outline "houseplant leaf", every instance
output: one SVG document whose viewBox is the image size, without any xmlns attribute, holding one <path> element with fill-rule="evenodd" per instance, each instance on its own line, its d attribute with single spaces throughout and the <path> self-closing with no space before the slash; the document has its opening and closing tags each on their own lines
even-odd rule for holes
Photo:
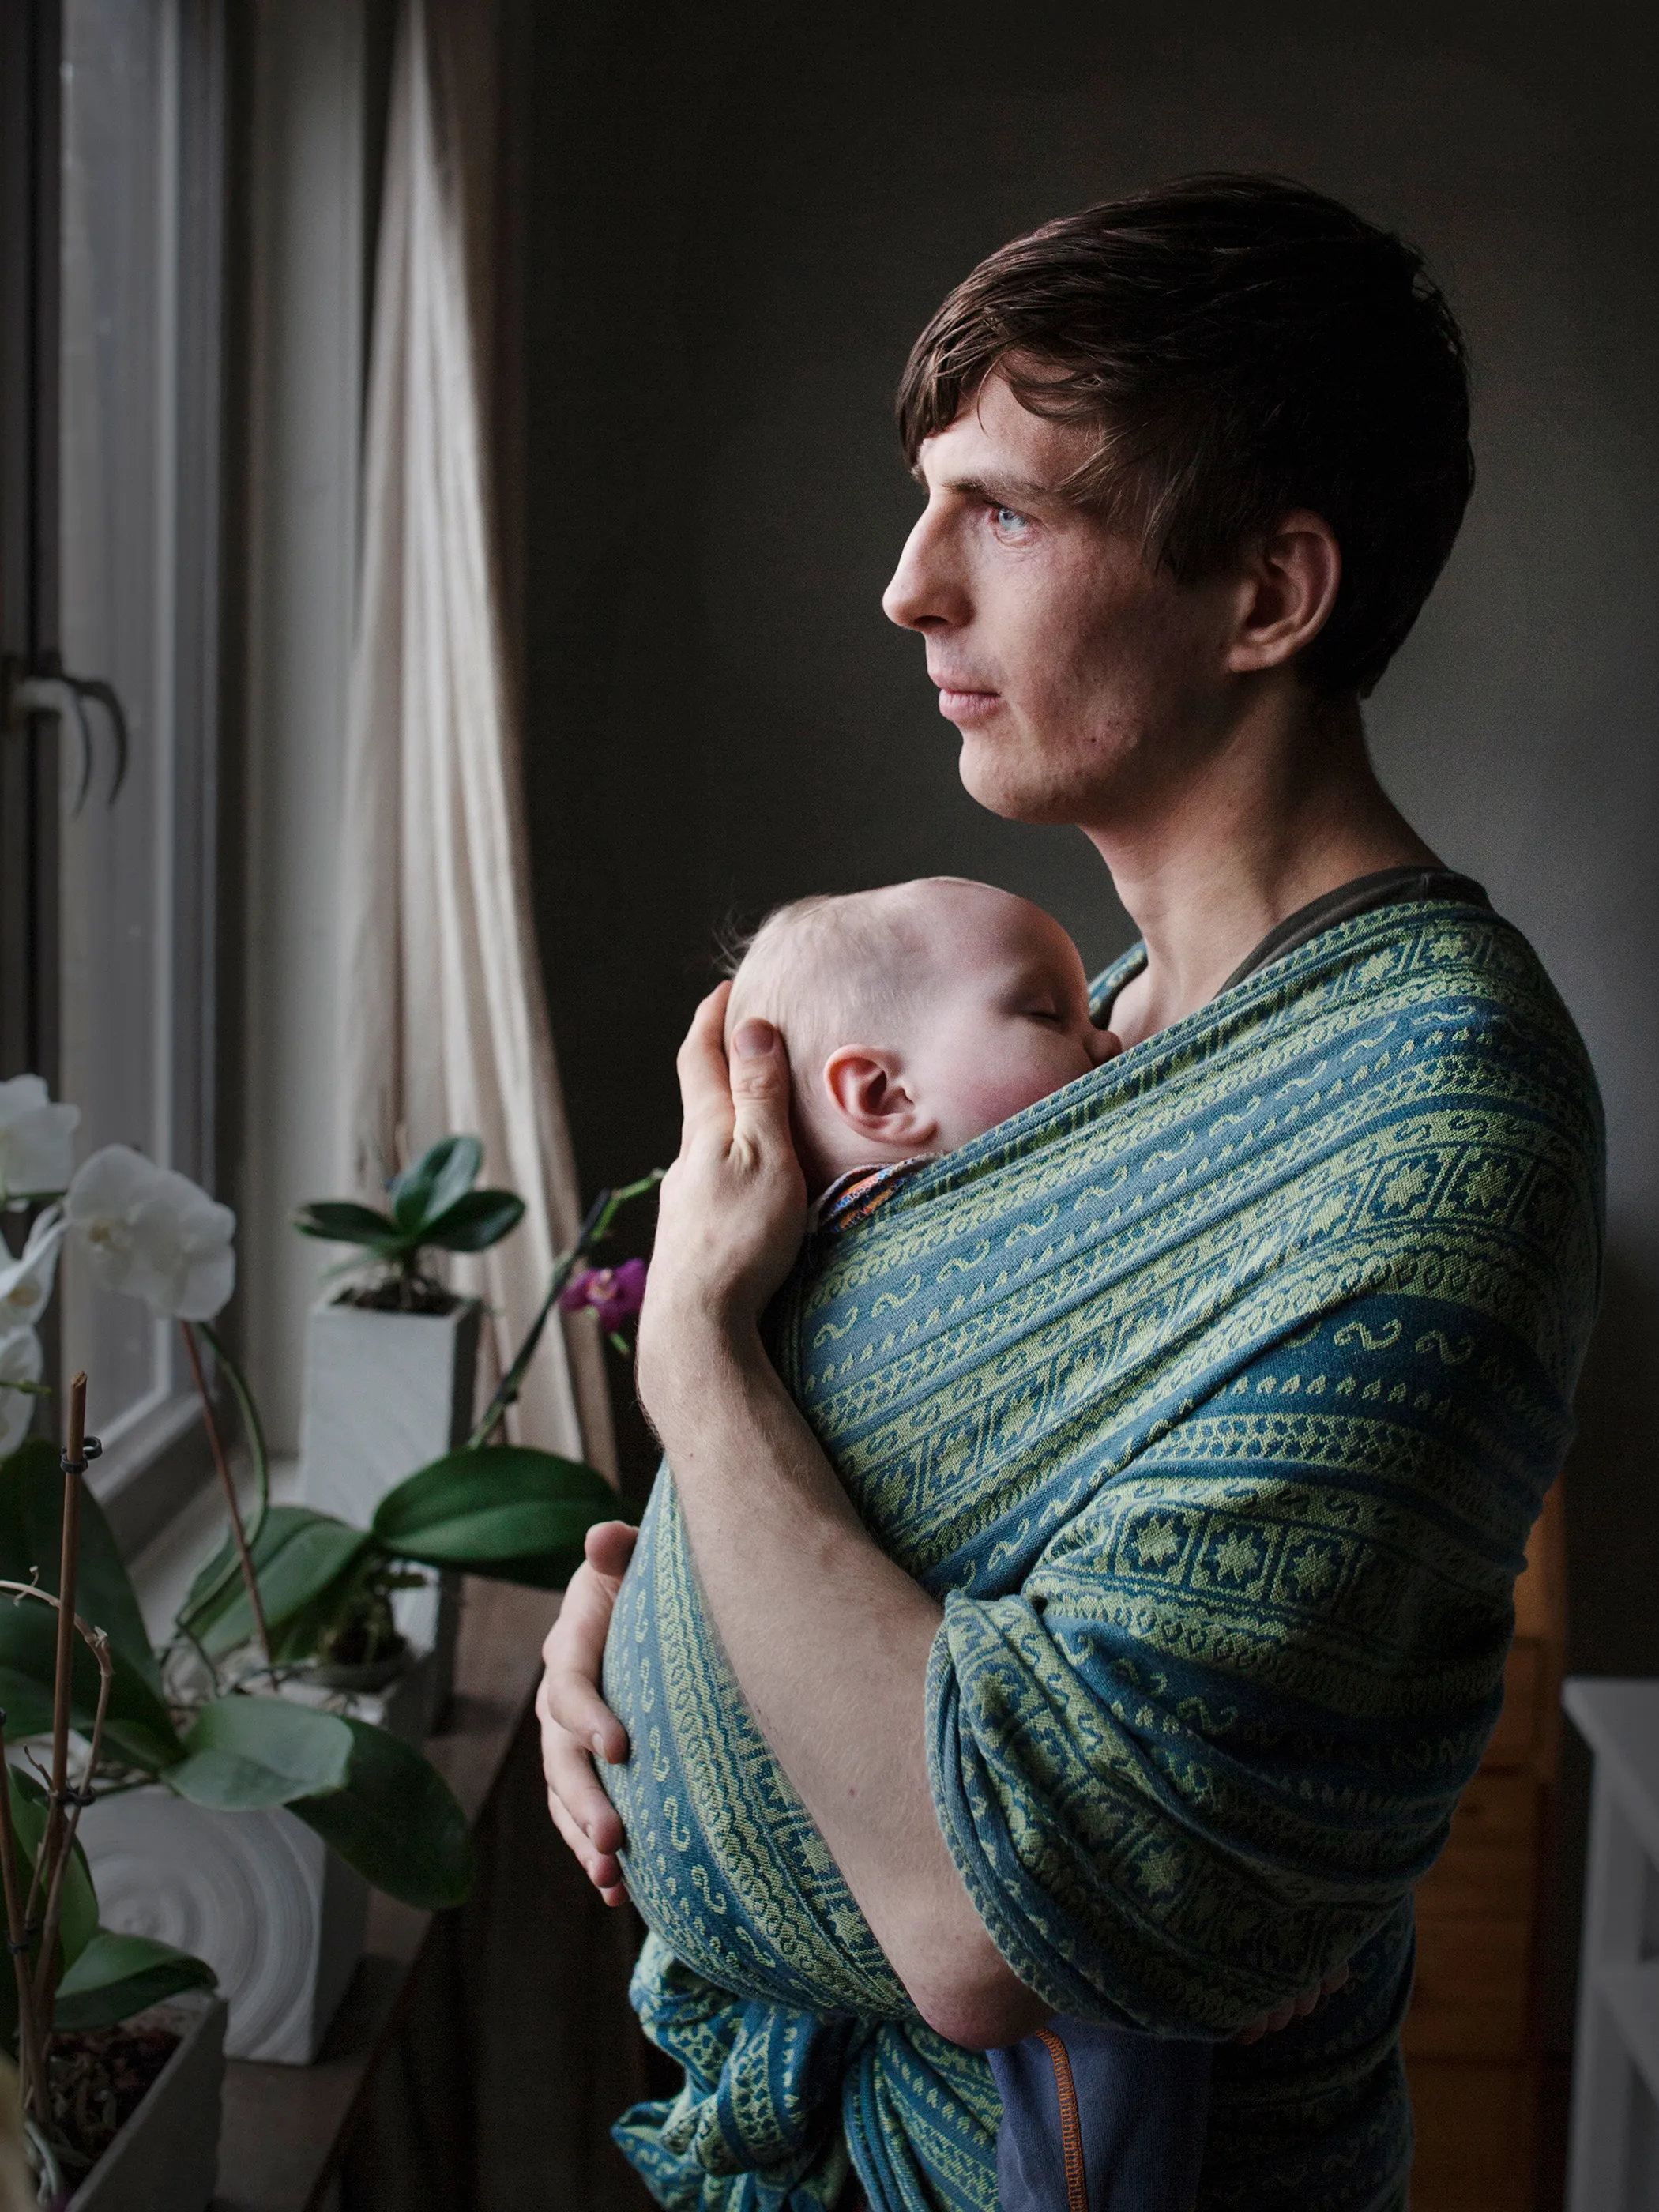
<svg viewBox="0 0 1659 2212">
<path fill-rule="evenodd" d="M 531 1448 L 501 1445 L 453 1451 L 404 1480 L 381 1499 L 371 1523 L 374 1534 L 391 1553 L 423 1564 L 450 1567 L 545 1588 L 562 1588 L 580 1561 L 583 1538 L 590 1527 L 603 1520 L 631 1517 L 624 1502 L 596 1468 Z"/>
<path fill-rule="evenodd" d="M 205 1962 L 149 1937 L 98 1929 L 64 1977 L 58 1988 L 54 2025 L 58 2030 L 82 2031 L 114 2025 L 149 2006 L 191 1987 L 215 1987 L 217 1977 Z"/>
<path fill-rule="evenodd" d="M 400 1252 L 408 1248 L 409 1240 L 391 1218 L 353 1201 L 315 1201 L 298 1208 L 294 1217 L 294 1227 L 301 1233 L 325 1241 L 359 1244 L 375 1251 Z"/>
<path fill-rule="evenodd" d="M 50 1728 L 56 1656 L 56 1609 L 38 1601 L 0 1596 L 0 1694 L 5 1696 L 9 1741 L 44 1733 Z M 106 1728 L 107 1746 L 134 1765 L 153 1773 L 179 1758 L 182 1749 L 167 1705 L 125 1652 L 112 1642 L 112 1683 Z M 75 1728 L 89 1735 L 98 1701 L 100 1674 L 93 1653 L 78 1636 L 74 1640 L 71 1711 Z M 31 1701 L 27 1685 L 33 1685 L 34 1699 Z"/>
<path fill-rule="evenodd" d="M 57 1449 L 44 1439 L 33 1439 L 0 1464 L 0 1577 L 27 1582 L 38 1566 L 40 1586 L 55 1595 L 58 1591 L 64 1482 Z M 76 1593 L 76 1613 L 91 1626 L 103 1629 L 134 1671 L 160 1694 L 160 1672 L 126 1568 L 99 1503 L 83 1484 L 79 1517 L 80 1544 Z"/>
<path fill-rule="evenodd" d="M 524 1200 L 507 1190 L 486 1189 L 468 1192 L 441 1213 L 432 1218 L 421 1233 L 422 1243 L 452 1252 L 477 1252 L 493 1246 L 515 1228 L 525 1212 Z"/>
<path fill-rule="evenodd" d="M 349 1574 L 370 1540 L 368 1534 L 305 1506 L 273 1506 L 269 1510 L 250 1548 L 268 1626 L 278 1643 L 280 1629 Z M 198 1575 L 179 1617 L 210 1653 L 218 1656 L 250 1641 L 257 1631 L 240 1573 L 227 1573 L 235 1557 L 229 1538 Z M 215 1594 L 205 1604 L 200 1601 L 210 1590 Z"/>
<path fill-rule="evenodd" d="M 97 1931 L 97 1909 L 84 1854 L 76 1844 L 65 1875 L 59 1925 L 58 1964 L 76 1961 L 86 1950 Z M 31 1881 L 34 1861 L 47 1821 L 46 1792 L 30 1773 L 14 1766 L 7 1768 L 11 1813 L 16 1838 L 19 1875 L 25 1897 Z M 15 2048 L 17 2023 L 15 1975 L 9 1966 L 0 1975 L 0 2042 Z M 38 1928 L 31 1954 L 31 1966 L 39 1964 Z M 0 1936 L 4 1933 L 3 1917 L 0 1917 Z"/>
<path fill-rule="evenodd" d="M 185 1738 L 185 1757 L 161 1777 L 180 1796 L 215 1810 L 245 1810 L 289 1803 L 343 1784 L 352 1756 L 352 1735 L 347 1723 L 337 1716 L 277 1698 L 232 1695 L 202 1706 Z"/>
<path fill-rule="evenodd" d="M 353 1739 L 349 1772 L 343 1785 L 328 1794 L 289 1801 L 289 1810 L 306 1821 L 374 1886 L 406 1904 L 434 1911 L 463 1902 L 472 1880 L 472 1848 L 465 1815 L 447 1785 L 427 1758 L 386 1730 L 351 1719 L 342 1723 Z"/>
<path fill-rule="evenodd" d="M 393 1218 L 401 1231 L 413 1242 L 428 1242 L 425 1233 L 433 1220 L 451 1208 L 473 1185 L 482 1164 L 483 1146 L 476 1136 L 460 1135 L 439 1139 L 388 1186 Z"/>
</svg>

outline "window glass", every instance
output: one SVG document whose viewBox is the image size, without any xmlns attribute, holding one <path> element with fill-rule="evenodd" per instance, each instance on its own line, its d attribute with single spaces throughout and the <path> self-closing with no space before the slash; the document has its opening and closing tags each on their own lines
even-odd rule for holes
<svg viewBox="0 0 1659 2212">
<path fill-rule="evenodd" d="M 112 684 L 125 708 L 131 747 L 125 783 L 110 805 L 117 748 L 106 714 L 90 701 L 91 784 L 78 815 L 70 813 L 82 768 L 73 726 L 60 734 L 64 816 L 59 886 L 60 1094 L 82 1108 L 80 1156 L 118 1141 L 212 1184 L 211 1000 L 216 430 L 218 186 L 215 10 L 182 0 L 63 0 L 58 629 L 66 669 Z M 89 1416 L 106 1446 L 100 1487 L 118 1486 L 191 1416 L 187 1382 L 175 1337 L 135 1301 L 100 1294 L 68 1255 L 63 1285 L 63 1352 L 92 1377 Z"/>
</svg>

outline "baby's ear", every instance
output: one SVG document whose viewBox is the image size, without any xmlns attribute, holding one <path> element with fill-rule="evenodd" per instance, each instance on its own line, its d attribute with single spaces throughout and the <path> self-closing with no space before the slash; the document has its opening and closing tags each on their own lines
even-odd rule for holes
<svg viewBox="0 0 1659 2212">
<path fill-rule="evenodd" d="M 936 1133 L 936 1123 L 924 1112 L 906 1085 L 901 1067 L 894 1055 L 870 1048 L 842 1047 L 831 1054 L 823 1069 L 823 1081 L 836 1110 L 848 1127 L 872 1140 L 884 1144 L 916 1146 L 928 1143 Z"/>
</svg>

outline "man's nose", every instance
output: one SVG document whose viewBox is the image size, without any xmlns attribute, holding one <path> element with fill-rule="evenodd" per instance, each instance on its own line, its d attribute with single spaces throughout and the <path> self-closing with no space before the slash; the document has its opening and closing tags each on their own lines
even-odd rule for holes
<svg viewBox="0 0 1659 2212">
<path fill-rule="evenodd" d="M 949 557 L 948 533 L 931 507 L 918 520 L 907 540 L 894 574 L 883 596 L 884 612 L 894 623 L 923 632 L 959 623 L 965 616 L 964 596 Z"/>
</svg>

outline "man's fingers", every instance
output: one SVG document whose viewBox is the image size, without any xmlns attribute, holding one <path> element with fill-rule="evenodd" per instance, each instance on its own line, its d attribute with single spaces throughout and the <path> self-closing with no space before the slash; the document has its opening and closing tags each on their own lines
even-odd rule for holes
<svg viewBox="0 0 1659 2212">
<path fill-rule="evenodd" d="M 543 1730 L 543 1766 L 548 1789 L 562 1805 L 573 1827 L 580 1832 L 594 1851 L 611 1853 L 620 1848 L 625 1835 L 620 1818 L 595 1778 L 590 1758 L 580 1745 L 555 1727 Z"/>
<path fill-rule="evenodd" d="M 560 1799 L 550 1790 L 549 1808 L 557 1831 L 582 1868 L 585 1875 L 602 1892 L 622 1887 L 622 1870 L 615 1854 L 599 1850 L 572 1817 Z"/>
<path fill-rule="evenodd" d="M 731 1038 L 730 1091 L 734 1118 L 733 1138 L 760 1151 L 793 1150 L 789 1131 L 791 1091 L 789 1064 L 780 1032 L 771 1022 L 750 1017 L 738 1023 Z"/>
<path fill-rule="evenodd" d="M 1333 1994 L 1345 1987 L 1351 1977 L 1351 1962 L 1345 1962 L 1325 1978 L 1321 1985 L 1322 1994 L 1326 1995 Z"/>
<path fill-rule="evenodd" d="M 629 1754 L 628 1733 L 604 1702 L 598 1686 L 602 1674 L 604 1648 L 615 1601 L 614 1584 L 589 1560 L 573 1575 L 558 1616 L 542 1646 L 546 1669 L 537 1702 L 544 1723 L 554 1723 L 611 1764 L 621 1764 Z M 602 1536 L 599 1550 L 624 1553 L 623 1539 Z M 625 1529 L 625 1553 L 630 1556 L 636 1533 L 624 1524 L 604 1524 L 606 1529 Z"/>
<path fill-rule="evenodd" d="M 619 1583 L 627 1569 L 638 1540 L 638 1528 L 624 1521 L 611 1521 L 595 1524 L 587 1530 L 584 1544 L 586 1559 L 597 1573 L 609 1580 Z"/>
<path fill-rule="evenodd" d="M 732 1116 L 731 1085 L 724 1046 L 725 1014 L 732 985 L 725 981 L 701 1002 L 676 1060 L 686 1128 L 706 1122 L 729 1127 Z"/>
</svg>

